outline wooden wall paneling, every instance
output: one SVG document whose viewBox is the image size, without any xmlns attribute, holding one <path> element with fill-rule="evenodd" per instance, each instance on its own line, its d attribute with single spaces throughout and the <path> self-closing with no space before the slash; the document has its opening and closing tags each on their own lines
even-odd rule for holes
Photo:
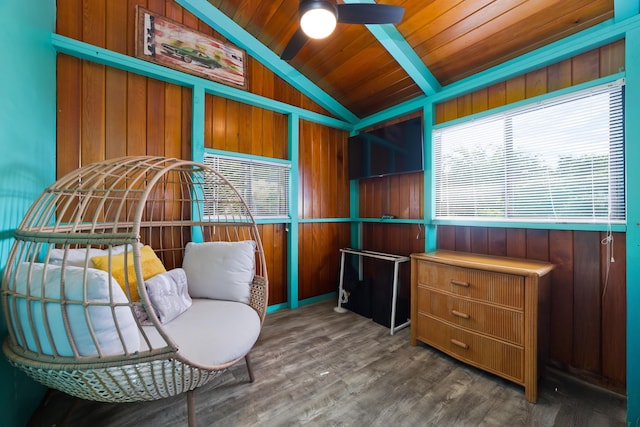
<svg viewBox="0 0 640 427">
<path fill-rule="evenodd" d="M 455 247 L 457 251 L 471 252 L 472 247 L 471 246 L 471 227 L 467 226 L 458 226 L 455 230 Z"/>
<path fill-rule="evenodd" d="M 526 229 L 526 258 L 544 261 L 549 261 L 549 230 L 541 229 Z"/>
<path fill-rule="evenodd" d="M 526 252 L 527 248 L 526 243 L 526 230 L 518 228 L 507 228 L 507 242 L 506 255 L 510 257 L 521 258 L 526 258 Z"/>
<path fill-rule="evenodd" d="M 599 50 L 595 49 L 573 58 L 573 65 L 572 69 L 573 73 L 572 77 L 573 85 L 586 82 L 596 79 L 600 76 L 600 63 Z"/>
<path fill-rule="evenodd" d="M 60 0 L 56 2 L 56 33 L 72 38 L 77 39 L 82 39 L 82 25 L 83 13 L 78 13 L 82 11 L 82 0 Z"/>
<path fill-rule="evenodd" d="M 436 234 L 437 248 L 445 250 L 456 250 L 455 243 L 455 234 L 456 226 L 444 225 L 438 225 L 436 229 Z"/>
<path fill-rule="evenodd" d="M 333 205 L 335 207 L 334 198 L 329 195 L 330 190 L 328 177 L 329 175 L 329 148 L 328 133 L 325 126 L 314 125 L 313 149 L 314 155 L 313 167 L 314 177 L 314 217 L 319 218 L 331 217 L 330 211 Z"/>
<path fill-rule="evenodd" d="M 506 104 L 506 82 L 501 82 L 491 86 L 487 88 L 487 109 L 497 108 Z"/>
<path fill-rule="evenodd" d="M 204 147 L 209 149 L 214 148 L 214 142 L 216 138 L 214 122 L 216 121 L 216 110 L 214 106 L 216 102 L 217 98 L 209 94 L 205 94 L 204 103 L 204 108 L 205 112 L 204 119 Z"/>
<path fill-rule="evenodd" d="M 538 70 L 530 72 L 525 75 L 525 97 L 530 98 L 544 94 L 548 92 L 547 85 L 547 68 L 543 68 Z"/>
<path fill-rule="evenodd" d="M 287 301 L 287 288 L 288 284 L 287 265 L 287 231 L 286 233 L 287 224 L 273 224 L 273 244 L 271 247 L 271 254 L 273 261 L 271 268 L 268 273 L 271 281 L 272 276 L 274 281 L 270 284 L 270 291 L 273 291 L 274 296 L 270 298 L 274 304 L 283 303 Z"/>
<path fill-rule="evenodd" d="M 165 88 L 165 83 L 154 79 L 148 79 L 147 112 L 147 132 L 146 155 L 154 155 L 163 156 L 164 152 L 165 102 L 164 94 Z"/>
<path fill-rule="evenodd" d="M 274 134 L 277 135 L 279 134 L 278 130 L 275 127 L 275 118 L 278 114 L 271 111 L 264 110 L 263 116 L 263 120 L 262 124 L 263 128 L 262 151 L 262 155 L 269 157 L 274 156 L 275 152 Z M 287 136 L 286 130 L 281 130 L 283 136 Z M 282 143 L 287 140 L 283 138 Z"/>
<path fill-rule="evenodd" d="M 312 180 L 313 172 L 311 167 L 312 161 L 312 146 L 310 143 L 309 129 L 305 121 L 300 121 L 300 127 L 299 136 L 300 140 L 299 147 L 299 158 L 300 164 L 299 173 L 299 214 L 300 218 L 313 218 Z"/>
<path fill-rule="evenodd" d="M 507 234 L 505 228 L 495 227 L 489 227 L 487 235 L 488 242 L 487 249 L 487 254 L 491 255 L 500 256 L 506 256 L 506 249 L 507 245 L 506 242 Z"/>
<path fill-rule="evenodd" d="M 474 114 L 488 110 L 488 89 L 483 89 L 475 92 L 471 94 L 472 111 Z"/>
<path fill-rule="evenodd" d="M 121 157 L 126 155 L 127 126 L 127 116 L 128 112 L 127 103 L 127 72 L 109 67 L 106 70 L 105 92 L 106 90 L 105 133 L 105 159 Z"/>
<path fill-rule="evenodd" d="M 623 39 L 607 45 L 600 48 L 600 62 L 599 67 L 601 76 L 605 76 L 621 72 L 624 67 L 625 59 L 625 40 Z"/>
<path fill-rule="evenodd" d="M 572 85 L 572 59 L 568 59 L 551 65 L 547 67 L 548 86 L 548 90 L 553 91 L 569 87 Z"/>
<path fill-rule="evenodd" d="M 57 78 L 57 93 L 65 96 L 57 96 L 57 113 L 56 118 L 57 122 L 56 131 L 57 135 L 56 160 L 56 176 L 59 178 L 76 169 L 81 165 L 80 154 L 81 137 L 80 133 L 82 116 L 81 111 L 81 86 L 77 83 L 82 80 L 81 60 L 62 54 L 57 55 L 57 74 L 66 78 Z"/>
<path fill-rule="evenodd" d="M 471 94 L 466 94 L 461 96 L 457 98 L 457 103 L 458 117 L 463 117 L 469 115 L 473 113 L 473 105 L 472 98 L 473 94 L 469 93 Z"/>
<path fill-rule="evenodd" d="M 239 103 L 239 115 L 238 138 L 238 152 L 252 154 L 252 129 L 253 125 L 252 120 L 252 109 L 256 108 L 244 103 Z"/>
<path fill-rule="evenodd" d="M 83 61 L 82 70 L 82 107 L 81 134 L 81 161 L 83 165 L 102 160 L 104 160 L 105 152 L 105 66 L 87 61 Z"/>
<path fill-rule="evenodd" d="M 189 131 L 187 138 L 183 138 L 183 129 L 186 134 L 187 129 L 190 131 L 190 120 L 184 120 L 182 99 L 183 95 L 183 87 L 170 84 L 166 84 L 164 94 L 165 115 L 164 122 L 164 134 L 163 138 L 164 144 L 164 154 L 169 157 L 182 158 L 191 158 L 189 157 L 184 157 L 181 149 L 182 145 L 190 146 L 191 134 Z M 191 97 L 191 90 L 184 89 L 187 93 L 189 98 Z"/>
<path fill-rule="evenodd" d="M 602 373 L 604 377 L 610 379 L 614 389 L 623 392 L 626 381 L 626 315 L 627 311 L 626 296 L 626 242 L 624 233 L 613 233 L 612 251 L 607 253 L 606 246 L 601 249 L 601 275 L 602 291 L 603 295 L 602 300 Z M 602 240 L 606 237 L 606 233 L 601 233 Z M 612 261 L 607 256 L 613 255 Z"/>
<path fill-rule="evenodd" d="M 517 76 L 506 81 L 506 98 L 507 104 L 509 104 L 526 99 L 526 83 L 525 76 Z"/>
<path fill-rule="evenodd" d="M 601 367 L 601 320 L 600 251 L 600 244 L 599 233 L 576 231 L 574 235 L 574 293 L 573 297 L 574 309 L 574 334 L 573 338 L 574 346 L 572 365 L 579 369 L 594 372 L 599 372 Z"/>
<path fill-rule="evenodd" d="M 469 234 L 470 232 L 470 248 L 469 252 L 484 254 L 488 254 L 488 234 L 487 227 L 470 227 Z"/>
<path fill-rule="evenodd" d="M 550 359 L 559 363 L 562 368 L 571 364 L 573 351 L 574 307 L 573 295 L 574 291 L 574 245 L 573 232 L 568 230 L 550 230 L 549 237 L 551 243 L 549 261 L 555 265 L 551 273 L 550 322 L 553 326 L 550 331 Z"/>
<path fill-rule="evenodd" d="M 238 102 L 230 100 L 227 101 L 227 107 L 225 113 L 226 124 L 225 143 L 225 150 L 235 152 L 239 152 L 239 129 L 241 125 L 240 111 L 240 107 Z"/>
<path fill-rule="evenodd" d="M 263 137 L 263 113 L 265 110 L 255 107 L 251 107 L 251 118 L 250 116 L 251 123 L 250 134 L 248 137 L 250 138 L 249 142 L 250 142 L 249 152 L 258 155 L 263 155 L 263 144 L 265 140 Z"/>
<path fill-rule="evenodd" d="M 165 0 L 164 15 L 168 18 L 178 22 L 182 22 L 182 20 L 184 9 L 180 6 L 173 0 Z"/>
<path fill-rule="evenodd" d="M 211 114 L 206 115 L 205 122 L 210 120 L 211 136 L 211 140 L 208 145 L 205 141 L 205 145 L 209 148 L 222 149 L 226 149 L 226 113 L 227 101 L 225 98 L 208 95 L 206 96 L 212 98 L 211 109 Z"/>
<path fill-rule="evenodd" d="M 146 155 L 146 134 L 147 78 L 130 73 L 127 80 L 127 105 L 128 109 L 127 120 L 127 155 Z"/>
</svg>

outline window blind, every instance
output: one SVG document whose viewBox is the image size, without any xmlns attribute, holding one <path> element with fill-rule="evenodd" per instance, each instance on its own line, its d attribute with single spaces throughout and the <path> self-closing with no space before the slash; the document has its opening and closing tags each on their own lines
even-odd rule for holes
<svg viewBox="0 0 640 427">
<path fill-rule="evenodd" d="M 562 96 L 455 125 L 442 127 L 433 131 L 435 183 L 435 219 L 456 219 L 575 223 L 625 223 L 625 204 L 623 80 Z"/>
<path fill-rule="evenodd" d="M 259 218 L 288 218 L 289 199 L 290 165 L 265 160 L 235 157 L 209 153 L 204 154 L 204 163 L 221 173 L 239 192 L 249 207 L 254 217 Z M 211 205 L 205 208 L 205 215 L 226 215 L 225 209 L 229 209 L 229 205 L 224 201 L 232 198 L 222 193 L 224 187 L 219 187 L 211 183 L 205 186 L 205 192 L 210 192 L 208 199 L 216 201 Z"/>
</svg>

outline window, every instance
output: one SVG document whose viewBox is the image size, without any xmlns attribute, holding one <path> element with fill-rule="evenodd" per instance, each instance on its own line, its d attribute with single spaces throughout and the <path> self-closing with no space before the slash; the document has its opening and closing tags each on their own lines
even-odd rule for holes
<svg viewBox="0 0 640 427">
<path fill-rule="evenodd" d="M 599 86 L 462 123 L 438 128 L 433 131 L 436 205 L 435 219 L 575 223 L 625 223 L 623 105 L 623 81 Z"/>
<path fill-rule="evenodd" d="M 205 153 L 204 158 L 204 163 L 221 173 L 239 192 L 249 207 L 254 217 L 259 218 L 289 218 L 289 180 L 290 164 L 283 163 Z M 217 201 L 211 206 L 205 207 L 205 215 L 221 215 L 227 213 L 224 206 L 229 206 L 223 202 L 229 198 L 219 192 L 222 190 L 213 184 L 205 185 L 205 191 L 214 193 L 215 197 L 209 198 Z"/>
</svg>

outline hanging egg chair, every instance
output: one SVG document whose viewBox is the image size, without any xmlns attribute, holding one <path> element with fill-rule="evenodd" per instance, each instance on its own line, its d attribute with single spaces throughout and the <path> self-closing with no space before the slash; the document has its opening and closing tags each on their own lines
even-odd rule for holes
<svg viewBox="0 0 640 427">
<path fill-rule="evenodd" d="M 258 338 L 266 312 L 268 284 L 264 253 L 257 225 L 243 198 L 227 179 L 208 166 L 190 161 L 151 156 L 118 158 L 88 165 L 68 174 L 46 189 L 31 206 L 15 235 L 2 280 L 2 309 L 9 332 L 2 349 L 9 362 L 42 384 L 80 398 L 106 402 L 126 402 L 156 400 L 187 392 L 189 424 L 195 426 L 195 409 L 192 391 L 210 381 L 230 366 L 244 358 L 253 381 L 248 354 Z"/>
</svg>

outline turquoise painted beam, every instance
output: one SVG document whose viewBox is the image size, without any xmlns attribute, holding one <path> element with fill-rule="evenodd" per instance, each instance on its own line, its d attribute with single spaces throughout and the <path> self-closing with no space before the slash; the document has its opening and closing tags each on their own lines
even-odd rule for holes
<svg viewBox="0 0 640 427">
<path fill-rule="evenodd" d="M 626 19 L 638 14 L 640 10 L 640 0 L 614 0 L 614 20 L 618 21 Z"/>
<path fill-rule="evenodd" d="M 305 120 L 348 131 L 353 130 L 353 124 L 348 122 L 307 110 L 245 91 L 234 87 L 228 86 L 139 59 L 56 34 L 52 34 L 52 44 L 57 51 L 76 57 L 171 83 L 178 85 L 192 88 L 201 86 L 208 93 L 229 99 L 263 108 L 283 114 L 295 113 Z"/>
<path fill-rule="evenodd" d="M 244 49 L 253 57 L 269 68 L 269 69 L 324 108 L 349 123 L 354 123 L 358 121 L 358 117 L 304 76 L 286 62 L 282 60 L 272 51 L 218 9 L 205 0 L 175 0 L 182 6 L 233 43 Z"/>
<path fill-rule="evenodd" d="M 637 327 L 640 323 L 640 287 L 637 282 L 640 277 L 640 198 L 636 196 L 640 190 L 640 168 L 634 166 L 640 156 L 640 96 L 640 25 L 628 32 L 626 40 L 625 64 L 628 76 L 625 89 L 625 155 L 627 190 L 627 207 L 626 260 L 627 321 L 626 336 L 626 347 L 627 426 L 640 426 L 640 363 L 640 344 Z"/>
<path fill-rule="evenodd" d="M 568 58 L 603 45 L 610 42 L 624 38 L 626 32 L 640 27 L 640 15 L 636 15 L 620 21 L 610 20 L 518 57 L 457 82 L 443 87 L 441 91 L 430 97 L 419 97 L 362 119 L 356 126 L 357 129 L 364 128 L 418 109 L 426 102 L 438 103 L 508 79 Z"/>
<path fill-rule="evenodd" d="M 289 159 L 291 162 L 289 205 L 289 210 L 291 221 L 288 228 L 287 243 L 287 295 L 289 308 L 297 308 L 299 304 L 299 238 L 298 190 L 299 186 L 298 178 L 299 174 L 299 137 L 300 133 L 299 124 L 299 116 L 291 113 L 288 117 L 288 145 Z"/>
<path fill-rule="evenodd" d="M 393 24 L 385 25 L 366 25 L 367 28 L 382 45 L 392 56 L 424 93 L 428 95 L 433 95 L 441 89 L 441 85 L 433 75 L 421 59 Z M 344 3 L 376 3 L 372 0 L 344 0 Z"/>
</svg>

